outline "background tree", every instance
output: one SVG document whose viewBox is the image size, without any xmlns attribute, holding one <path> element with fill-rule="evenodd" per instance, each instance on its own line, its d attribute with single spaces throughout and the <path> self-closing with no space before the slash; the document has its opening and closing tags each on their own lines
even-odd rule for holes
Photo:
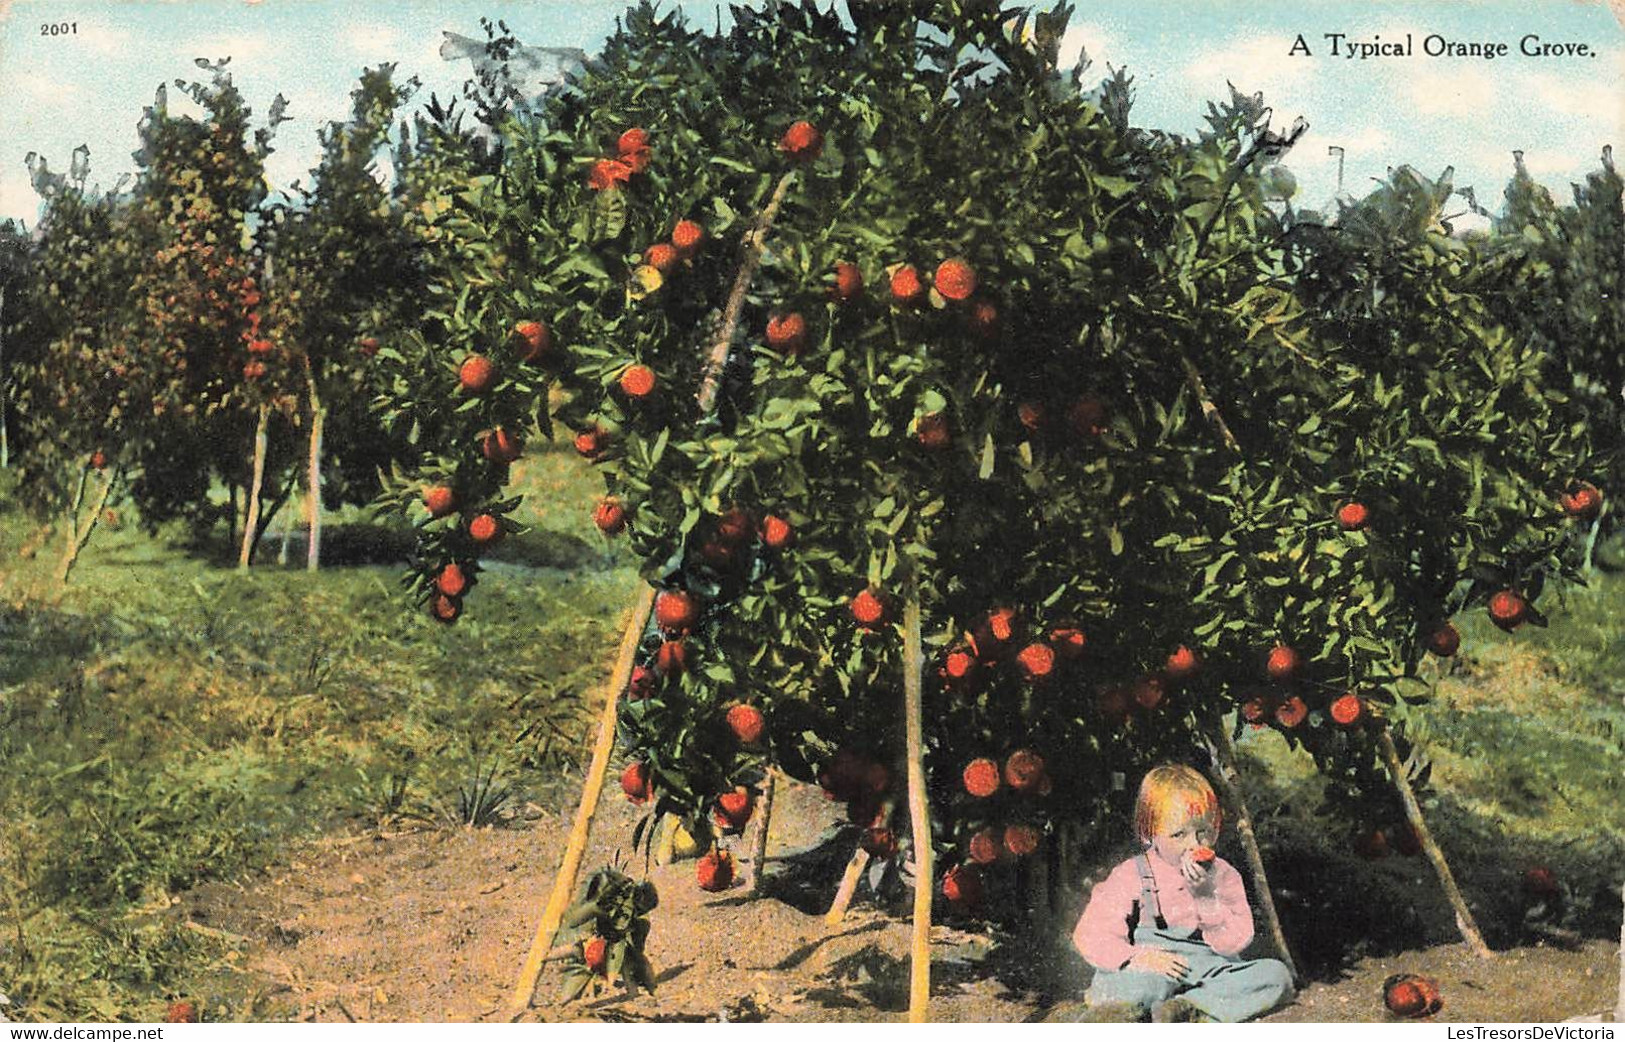
<svg viewBox="0 0 1625 1042">
<path fill-rule="evenodd" d="M 379 178 L 378 158 L 387 146 L 395 111 L 409 99 L 416 82 L 394 85 L 392 64 L 365 71 L 352 97 L 353 111 L 348 123 L 329 123 L 320 133 L 322 160 L 296 201 L 273 208 L 264 246 L 275 260 L 276 284 L 269 303 L 270 321 L 285 340 L 303 374 L 308 446 L 306 469 L 309 568 L 317 568 L 320 545 L 320 508 L 372 501 L 379 491 L 377 475 L 408 452 L 404 439 L 384 433 L 371 411 L 374 359 L 408 322 L 422 290 L 417 247 L 400 205 Z"/>
</svg>

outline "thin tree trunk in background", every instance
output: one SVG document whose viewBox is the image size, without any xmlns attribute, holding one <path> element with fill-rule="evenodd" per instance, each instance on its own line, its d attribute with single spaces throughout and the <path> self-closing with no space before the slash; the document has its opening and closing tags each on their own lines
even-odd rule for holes
<svg viewBox="0 0 1625 1042">
<path fill-rule="evenodd" d="M 321 534 L 321 455 L 325 410 L 320 401 L 314 378 L 309 376 L 309 390 L 311 406 L 311 422 L 307 479 L 307 493 L 306 516 L 308 527 L 307 568 L 310 572 L 319 570 Z M 309 362 L 307 357 L 307 378 Z"/>
<path fill-rule="evenodd" d="M 293 514 L 291 510 L 284 518 L 279 546 L 277 562 L 279 566 L 284 567 L 288 564 L 288 554 L 293 524 Z"/>
<path fill-rule="evenodd" d="M 260 507 L 259 501 L 263 486 L 265 460 L 268 449 L 269 406 L 262 405 L 259 411 L 255 434 L 252 487 L 245 506 L 246 516 L 243 528 L 243 539 L 239 553 L 238 570 L 248 570 L 254 542 L 257 538 Z"/>
</svg>

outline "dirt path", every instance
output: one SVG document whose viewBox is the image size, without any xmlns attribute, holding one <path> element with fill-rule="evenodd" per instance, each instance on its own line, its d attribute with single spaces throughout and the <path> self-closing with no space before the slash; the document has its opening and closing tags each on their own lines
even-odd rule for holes
<svg viewBox="0 0 1625 1042">
<path fill-rule="evenodd" d="M 324 840 L 248 885 L 213 885 L 191 894 L 176 911 L 203 927 L 248 939 L 204 1005 L 216 1019 L 336 1021 L 474 1021 L 498 1019 L 526 953 L 568 829 L 568 814 L 535 809 L 512 827 L 475 831 L 454 830 Z M 741 884 L 731 893 L 707 894 L 694 885 L 692 861 L 651 868 L 660 896 L 648 947 L 660 985 L 655 996 L 614 994 L 565 1006 L 555 1001 L 561 977 L 554 965 L 545 970 L 529 1020 L 713 1020 L 871 1021 L 904 1019 L 907 1001 L 908 922 L 860 900 L 840 927 L 826 928 L 821 916 L 778 899 L 748 899 Z M 1380 985 L 1391 972 L 1425 972 L 1440 980 L 1446 1005 L 1436 1019 L 1456 1021 L 1558 1020 L 1612 1009 L 1618 976 L 1616 948 L 1595 940 L 1572 950 L 1543 947 L 1516 949 L 1485 963 L 1457 944 L 1358 961 L 1341 980 L 1310 983 L 1296 1004 L 1268 1019 L 1286 1021 L 1385 1021 Z M 932 1017 L 940 1021 L 1010 1022 L 1067 1017 L 1084 985 L 1081 962 L 1035 967 L 1011 961 L 1031 945 L 999 945 L 995 937 L 938 926 L 934 933 Z M 811 845 L 839 811 L 815 791 L 794 785 L 780 788 L 770 854 Z M 606 797 L 585 865 L 609 863 L 629 840 L 636 810 L 617 797 Z M 1046 977 L 1059 1005 L 1052 1010 L 1036 980 Z"/>
</svg>

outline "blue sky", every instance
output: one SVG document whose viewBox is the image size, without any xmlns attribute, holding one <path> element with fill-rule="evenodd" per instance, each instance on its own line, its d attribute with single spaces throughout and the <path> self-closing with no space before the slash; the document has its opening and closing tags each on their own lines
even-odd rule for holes
<svg viewBox="0 0 1625 1042">
<path fill-rule="evenodd" d="M 1458 185 L 1473 184 L 1493 209 L 1512 166 L 1511 150 L 1523 149 L 1530 172 L 1567 198 L 1566 184 L 1594 168 L 1604 143 L 1625 151 L 1625 31 L 1605 3 L 1579 0 L 1430 0 L 1405 4 L 1316 0 L 1079 0 L 1062 57 L 1069 64 L 1083 46 L 1094 61 L 1090 81 L 1122 65 L 1137 79 L 1136 122 L 1186 133 L 1198 128 L 1207 100 L 1223 97 L 1227 79 L 1249 92 L 1262 90 L 1282 126 L 1301 114 L 1312 130 L 1287 159 L 1303 187 L 1298 202 L 1313 205 L 1328 199 L 1336 188 L 1336 162 L 1328 146 L 1345 149 L 1345 186 L 1358 195 L 1391 166 L 1409 162 L 1431 175 L 1452 162 Z M 480 38 L 479 16 L 503 17 L 525 43 L 598 49 L 625 0 L 331 2 L 324 0 L 0 0 L 0 216 L 34 218 L 37 204 L 22 159 L 35 150 L 63 170 L 75 146 L 89 145 L 94 180 L 108 186 L 133 165 L 134 125 L 158 83 L 194 76 L 193 58 L 231 56 L 234 78 L 258 115 L 280 90 L 292 102 L 267 173 L 274 187 L 285 186 L 315 163 L 317 127 L 348 112 L 348 92 L 362 67 L 390 59 L 443 96 L 454 94 L 470 67 L 438 56 L 444 29 Z M 1349 40 L 1413 41 L 1411 56 L 1355 59 L 1330 55 L 1327 33 L 1344 33 Z M 1506 43 L 1510 53 L 1493 59 L 1425 55 L 1429 36 L 1457 43 Z M 1530 33 L 1549 43 L 1584 43 L 1590 55 L 1531 57 L 1520 53 L 1520 41 Z M 715 4 L 687 6 L 698 25 L 715 25 Z M 75 23 L 75 33 L 42 35 L 42 25 Z M 1300 33 L 1312 54 L 1290 54 Z"/>
</svg>

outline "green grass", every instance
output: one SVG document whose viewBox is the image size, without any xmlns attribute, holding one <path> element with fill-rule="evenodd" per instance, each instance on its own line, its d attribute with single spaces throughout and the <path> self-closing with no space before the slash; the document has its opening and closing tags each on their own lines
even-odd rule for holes
<svg viewBox="0 0 1625 1042">
<path fill-rule="evenodd" d="M 333 517 L 323 572 L 306 573 L 300 547 L 288 568 L 277 567 L 274 538 L 253 570 L 237 573 L 223 535 L 195 544 L 171 530 L 150 538 L 130 524 L 98 531 L 60 596 L 49 583 L 61 545 L 53 540 L 29 560 L 16 554 L 37 529 L 15 509 L 0 516 L 0 696 L 0 979 L 20 1014 L 31 1019 L 149 1019 L 218 953 L 218 945 L 166 916 L 170 895 L 209 879 L 237 877 L 323 830 L 405 822 L 441 827 L 496 821 L 528 800 L 555 801 L 561 762 L 576 756 L 591 725 L 586 696 L 602 683 L 636 579 L 628 556 L 607 552 L 589 517 L 601 480 L 570 453 L 554 451 L 515 469 L 531 530 L 505 542 L 459 624 L 445 628 L 411 607 L 400 586 L 401 564 L 388 562 L 411 535 L 352 510 Z"/>
</svg>

